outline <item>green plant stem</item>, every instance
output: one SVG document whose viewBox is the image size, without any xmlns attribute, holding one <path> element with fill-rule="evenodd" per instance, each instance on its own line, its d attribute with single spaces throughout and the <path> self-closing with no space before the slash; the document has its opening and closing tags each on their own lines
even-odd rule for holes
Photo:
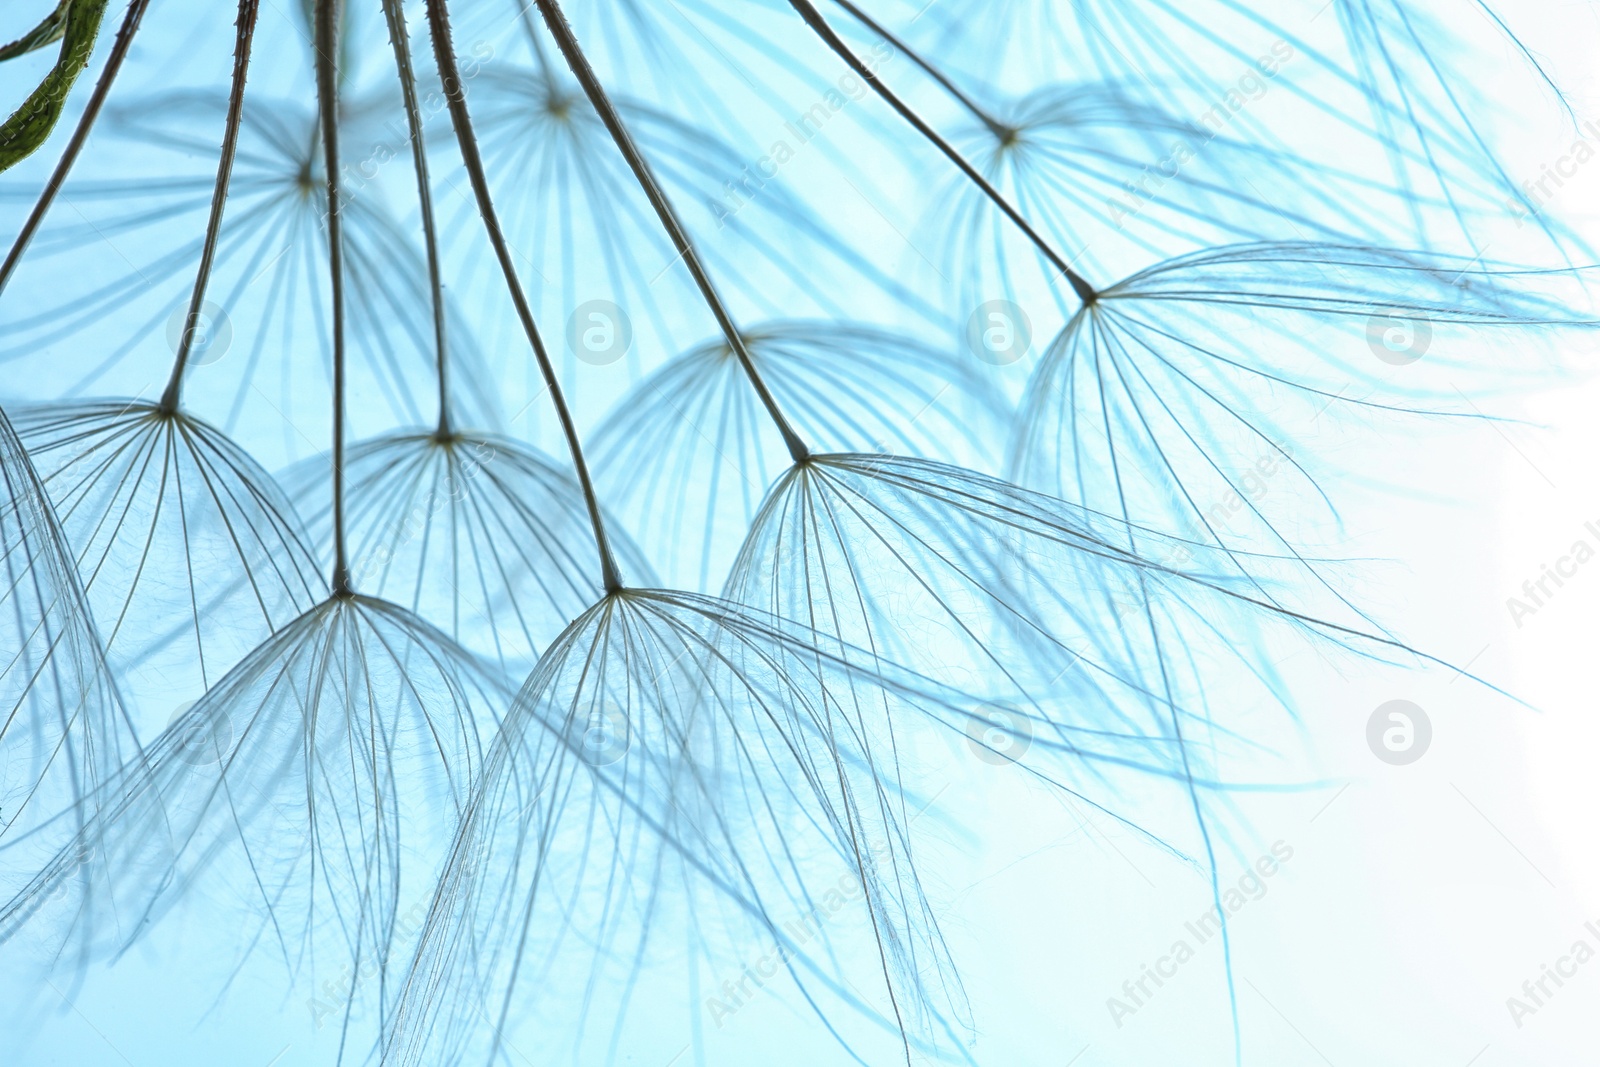
<svg viewBox="0 0 1600 1067">
<path fill-rule="evenodd" d="M 102 110 L 113 83 L 127 55 L 150 0 L 132 0 L 100 77 L 64 153 L 0 268 L 0 294 L 4 291 L 21 258 L 65 182 Z"/>
</svg>

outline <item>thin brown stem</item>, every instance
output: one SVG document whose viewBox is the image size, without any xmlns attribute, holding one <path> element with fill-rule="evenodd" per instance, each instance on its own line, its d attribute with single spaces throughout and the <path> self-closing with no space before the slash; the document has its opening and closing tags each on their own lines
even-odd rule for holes
<svg viewBox="0 0 1600 1067">
<path fill-rule="evenodd" d="M 1072 269 L 1065 259 L 1031 225 L 1011 203 L 944 138 L 882 82 L 873 69 L 863 62 L 833 29 L 809 0 L 788 0 L 807 24 L 837 55 L 907 122 L 957 166 L 1012 222 L 1071 285 L 1084 304 L 1093 304 L 1098 296 L 1094 287 Z"/>
<path fill-rule="evenodd" d="M 102 110 L 113 83 L 131 47 L 150 0 L 132 0 L 100 77 L 64 153 L 0 268 L 0 292 L 4 291 L 19 262 L 65 182 Z"/>
<path fill-rule="evenodd" d="M 523 28 L 529 45 L 533 53 L 541 77 L 547 85 L 553 87 L 555 82 L 546 50 L 545 44 L 531 13 L 531 5 L 522 0 L 513 0 L 518 12 L 518 17 Z"/>
<path fill-rule="evenodd" d="M 212 271 L 242 123 L 246 79 L 259 8 L 259 0 L 240 0 L 236 29 L 235 61 L 224 136 L 200 263 L 192 291 L 184 329 L 170 378 L 160 401 L 159 410 L 168 415 L 177 412 L 183 376 L 196 333 L 210 275 Z"/>
<path fill-rule="evenodd" d="M 600 558 L 602 583 L 608 595 L 624 588 L 610 548 L 601 511 L 582 450 L 581 443 L 557 377 L 518 278 L 492 200 L 454 54 L 448 14 L 444 0 L 426 0 L 432 44 L 464 165 L 488 236 L 506 282 L 517 313 L 532 348 L 564 434 L 589 514 Z"/>
<path fill-rule="evenodd" d="M 342 0 L 317 0 L 314 35 L 316 78 L 326 177 L 328 207 L 327 220 L 330 264 L 333 340 L 332 491 L 332 513 L 334 556 L 331 590 L 332 596 L 348 596 L 352 591 L 345 544 L 344 508 L 345 359 L 342 228 L 339 173 L 338 102 L 339 92 L 337 62 L 339 7 Z"/>
<path fill-rule="evenodd" d="M 711 280 L 693 244 L 643 156 L 629 134 L 571 30 L 557 0 L 535 0 L 561 52 L 635 176 L 688 269 L 728 343 L 780 433 L 795 463 L 802 463 L 809 457 L 809 449 L 790 425 L 758 371 L 744 339 Z"/>
<path fill-rule="evenodd" d="M 436 436 L 443 441 L 451 435 L 448 394 L 445 304 L 443 294 L 437 236 L 423 133 L 423 121 L 418 101 L 415 75 L 401 0 L 382 0 L 390 33 L 402 90 L 416 175 L 432 302 L 436 350 L 439 408 Z"/>
</svg>

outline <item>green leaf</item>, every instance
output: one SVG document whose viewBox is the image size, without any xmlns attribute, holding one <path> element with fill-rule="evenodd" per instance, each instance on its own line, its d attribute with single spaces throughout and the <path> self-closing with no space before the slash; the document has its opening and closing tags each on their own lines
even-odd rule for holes
<svg viewBox="0 0 1600 1067">
<path fill-rule="evenodd" d="M 30 52 L 59 40 L 62 44 L 57 62 L 23 104 L 0 127 L 0 171 L 6 170 L 35 151 L 47 138 L 59 120 L 71 88 L 87 64 L 94 47 L 108 0 L 61 0 L 61 4 L 30 33 L 0 49 L 0 61 Z"/>
<path fill-rule="evenodd" d="M 61 39 L 66 29 L 69 11 L 75 0 L 61 0 L 55 10 L 45 17 L 40 24 L 27 34 L 15 41 L 0 48 L 0 62 L 36 50 Z"/>
</svg>

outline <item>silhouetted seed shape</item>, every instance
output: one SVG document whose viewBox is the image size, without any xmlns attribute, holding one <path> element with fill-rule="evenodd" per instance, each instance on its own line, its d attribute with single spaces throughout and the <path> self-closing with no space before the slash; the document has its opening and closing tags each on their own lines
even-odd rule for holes
<svg viewBox="0 0 1600 1067">
<path fill-rule="evenodd" d="M 110 656 L 139 711 L 142 732 L 160 729 L 177 703 L 195 699 L 260 642 L 318 601 L 324 582 L 303 542 L 299 518 L 277 484 L 240 448 L 208 424 L 180 410 L 169 414 L 147 401 L 103 400 L 66 406 L 29 408 L 19 413 L 18 424 L 57 508 Z"/>
<path fill-rule="evenodd" d="M 1311 183 L 1353 181 L 1346 194 L 1376 201 L 1358 206 L 1317 203 L 1306 219 L 1313 227 L 1344 214 L 1348 220 L 1385 201 L 1390 207 L 1366 215 L 1406 247 L 1455 240 L 1477 249 L 1513 183 L 1489 145 L 1481 111 L 1471 103 L 1472 77 L 1445 54 L 1469 35 L 1425 7 L 1356 0 L 1338 7 L 1332 41 L 1306 32 L 1310 25 L 1287 15 L 1219 0 L 1183 5 L 1131 5 L 1102 0 L 1062 8 L 1049 0 L 1003 0 L 999 6 L 968 0 L 911 19 L 915 40 L 959 47 L 964 58 L 987 58 L 995 69 L 976 68 L 980 84 L 997 82 L 1007 63 L 1032 62 L 1049 76 L 1078 78 L 1115 92 L 1136 83 L 1163 113 L 1189 121 L 1210 151 L 1209 135 L 1226 134 L 1238 148 L 1261 156 L 1237 161 L 1253 176 L 1248 183 L 1224 172 L 1221 201 L 1311 208 L 1318 191 L 1286 188 L 1281 199 L 1259 191 L 1277 167 L 1301 168 Z M 1503 5 L 1483 4 L 1480 43 L 1515 54 L 1531 80 L 1543 81 L 1570 120 L 1571 108 L 1534 54 L 1502 19 Z M 1147 198 L 1151 184 L 1178 177 L 1187 160 L 1170 154 L 1174 138 L 1164 135 L 1132 171 L 1125 194 Z M 1388 166 L 1378 174 L 1343 173 L 1350 154 L 1347 137 L 1365 145 Z M 1583 249 L 1584 241 L 1558 221 L 1539 220 L 1552 249 Z M 1079 156 L 1114 153 L 1120 129 L 1081 147 Z M 1340 134 L 1309 146 L 1293 133 L 1308 126 Z M 1531 207 L 1518 190 L 1513 199 Z"/>
<path fill-rule="evenodd" d="M 71 836 L 102 799 L 98 791 L 126 761 L 135 761 L 139 752 L 133 729 L 119 702 L 66 542 L 58 526 L 45 490 L 4 413 L 0 411 L 0 872 L 0 893 L 14 892 L 32 865 Z"/>
<path fill-rule="evenodd" d="M 1305 500 L 1321 498 L 1334 522 L 1336 503 L 1318 484 L 1329 477 L 1313 437 L 1343 419 L 1444 414 L 1473 417 L 1479 412 L 1462 404 L 1462 388 L 1489 378 L 1502 389 L 1540 382 L 1552 360 L 1522 357 L 1479 369 L 1451 359 L 1448 342 L 1436 340 L 1431 358 L 1449 364 L 1453 372 L 1435 384 L 1386 383 L 1393 370 L 1372 358 L 1365 337 L 1372 319 L 1418 321 L 1459 343 L 1477 335 L 1487 340 L 1587 327 L 1574 275 L 1494 271 L 1477 262 L 1376 248 L 1302 243 L 1235 245 L 1170 260 L 1108 287 L 1094 306 L 1076 314 L 1035 365 L 1012 434 L 1008 468 L 1014 480 L 1134 523 L 1230 550 L 1237 573 L 1262 577 L 1280 568 L 1283 555 L 1308 567 L 1329 550 L 1295 541 L 1279 528 L 1304 516 Z M 1320 598 L 1329 617 L 1350 607 L 1328 586 Z M 1313 575 L 1309 592 L 1325 580 Z"/>
<path fill-rule="evenodd" d="M 1196 250 L 1279 235 L 1290 222 L 1299 234 L 1330 240 L 1361 238 L 1379 242 L 1393 232 L 1392 220 L 1404 211 L 1409 193 L 1321 161 L 1310 160 L 1283 146 L 1254 144 L 1226 107 L 1186 114 L 1165 111 L 1116 86 L 1088 81 L 1045 86 L 988 112 L 957 141 L 997 187 L 1020 202 L 1037 205 L 1038 221 L 1067 248 L 1083 251 L 1076 261 L 1097 274 L 1119 274 L 1182 249 Z M 986 253 L 1009 238 L 1006 221 L 989 209 L 981 195 L 956 177 L 946 179 L 948 209 L 933 232 L 945 261 L 963 265 L 952 292 L 965 306 L 1002 292 L 1026 291 L 1051 279 L 1047 263 L 1017 276 L 1018 264 Z M 1254 75 L 1263 92 L 1272 87 L 1274 77 Z M 1254 175 L 1247 185 L 1232 180 L 1240 172 Z"/>
<path fill-rule="evenodd" d="M 385 1053 L 384 1063 L 486 1062 L 530 1041 L 582 1060 L 602 1055 L 633 1018 L 677 990 L 632 988 L 631 978 L 649 962 L 681 953 L 736 972 L 744 945 L 773 941 L 783 961 L 775 969 L 823 1002 L 873 1014 L 856 990 L 892 991 L 879 1022 L 918 1048 L 957 1048 L 966 1015 L 964 994 L 915 868 L 910 822 L 926 801 L 916 747 L 895 739 L 890 723 L 901 718 L 961 728 L 963 696 L 924 677 L 883 665 L 872 671 L 806 628 L 714 598 L 657 590 L 627 590 L 598 601 L 553 643 L 520 692 L 489 760 L 429 917 Z M 836 943 L 830 930 L 789 920 L 822 907 L 825 889 L 830 926 L 852 934 Z M 462 998 L 481 1000 L 488 1024 Z M 831 871 L 823 886 L 808 871 Z"/>
<path fill-rule="evenodd" d="M 58 983 L 136 946 L 150 961 L 189 940 L 218 963 L 172 988 L 237 989 L 246 964 L 284 970 L 340 1064 L 712 1063 L 731 1014 L 773 1000 L 800 1018 L 771 1041 L 778 1061 L 972 1064 L 1019 1060 L 1008 1029 L 968 1008 L 961 938 L 992 940 L 953 877 L 1056 807 L 1208 878 L 1218 917 L 1253 829 L 1242 792 L 1297 788 L 1302 719 L 1294 656 L 1354 665 L 1441 664 L 1367 616 L 1338 559 L 1349 487 L 1389 472 L 1340 467 L 1340 448 L 1421 416 L 1500 418 L 1505 394 L 1559 368 L 1522 344 L 1559 328 L 1589 327 L 1590 250 L 1556 217 L 1600 127 L 1540 168 L 1501 165 L 1484 136 L 1509 80 L 1484 93 L 1479 63 L 1550 81 L 1489 1 L 1454 23 L 1430 4 L 1344 0 L 1301 19 L 1235 0 L 967 0 L 893 12 L 853 0 L 498 5 L 294 0 L 289 19 L 263 18 L 259 0 L 141 24 L 142 0 L 97 56 L 75 54 L 99 0 L 64 5 L 0 60 L 55 44 L 69 15 L 67 60 L 100 64 L 69 102 L 81 117 L 40 189 L 36 161 L 0 182 L 0 202 L 31 210 L 0 266 L 0 361 L 18 390 L 45 401 L 0 418 L 0 936 L 20 989 L 77 1003 Z M 1241 1017 L 1228 923 L 1206 974 L 1230 1004 L 1188 1020 L 1182 1044 L 1198 1063 L 1269 1056 Z M 1346 741 L 1420 757 L 1429 716 L 1353 719 Z M 153 389 L 144 356 L 176 357 L 159 402 L 77 400 Z M 1057 916 L 1017 899 L 1008 917 L 1051 946 Z M 1043 900 L 1093 899 L 1116 884 L 1040 884 Z M 653 589 L 649 560 L 693 593 Z M 561 438 L 571 467 L 524 442 Z M 261 467 L 293 462 L 285 493 Z"/>
<path fill-rule="evenodd" d="M 1230 596 L 1230 590 L 1129 551 L 1127 528 L 1108 518 L 976 473 L 924 460 L 864 455 L 818 455 L 777 480 L 728 579 L 727 597 L 811 626 L 842 644 L 912 668 L 972 695 L 971 726 L 988 727 L 979 702 L 997 699 L 1023 720 L 1034 740 L 1023 761 L 1071 777 L 1102 763 L 1136 766 L 1156 775 L 1186 776 L 1171 734 L 1174 715 L 1206 724 L 1206 670 L 1234 673 L 1249 659 L 1246 645 L 1232 665 L 1227 636 L 1258 630 L 1272 614 Z M 1151 546 L 1182 547 L 1149 534 Z M 1210 641 L 1211 656 L 1197 652 Z"/>
<path fill-rule="evenodd" d="M 96 356 L 82 361 L 78 389 L 92 395 L 105 391 L 104 376 L 153 352 L 169 360 L 168 320 L 185 305 L 212 198 L 217 133 L 224 121 L 227 97 L 186 91 L 161 94 L 113 114 L 105 131 L 120 143 L 133 142 L 156 176 L 95 173 L 92 153 L 71 195 L 77 211 L 54 214 L 22 269 L 56 281 L 35 304 L 11 307 L 0 342 L 0 359 L 21 359 L 40 346 L 81 336 L 95 338 Z M 206 414 L 230 435 L 264 399 L 293 424 L 316 426 L 329 373 L 324 176 L 314 106 L 303 100 L 251 95 L 244 105 L 239 147 L 209 293 L 231 322 L 233 338 L 225 357 L 212 363 L 192 359 L 185 377 L 204 384 Z M 343 208 L 351 371 L 371 400 L 360 413 L 373 419 L 372 429 L 423 421 L 430 412 L 427 371 L 432 365 L 428 277 L 416 244 L 376 184 L 362 178 L 371 161 L 360 155 L 351 163 Z M 450 305 L 453 368 L 460 415 L 474 425 L 496 425 L 502 416 L 499 394 L 457 306 Z M 379 143 L 403 154 L 406 142 L 385 124 L 398 103 L 387 85 L 385 92 L 346 104 L 341 120 L 362 153 Z M 124 253 L 109 274 L 97 261 L 109 236 Z M 120 327 L 120 337 L 106 345 L 94 331 L 110 321 Z M 298 453 L 306 442 L 292 435 L 286 441 Z"/>
<path fill-rule="evenodd" d="M 498 663 L 510 676 L 525 676 L 542 649 L 602 591 L 588 572 L 595 548 L 579 485 L 550 459 L 520 443 L 501 436 L 464 432 L 445 436 L 419 431 L 390 435 L 350 446 L 346 462 L 349 498 L 346 517 L 353 577 L 357 587 L 401 604 L 438 625 L 460 643 Z M 612 541 L 625 573 L 646 581 L 651 568 L 618 530 Z M 325 484 L 326 463 L 314 459 L 297 480 L 298 498 L 326 499 L 326 492 L 308 486 Z M 329 517 L 324 509 L 312 523 L 322 541 Z"/>
<path fill-rule="evenodd" d="M 684 352 L 636 386 L 595 434 L 593 450 L 603 486 L 635 530 L 660 529 L 676 543 L 696 546 L 697 552 L 677 554 L 675 580 L 699 588 L 718 585 L 769 485 L 791 463 L 727 343 L 709 342 Z M 1005 400 L 972 360 L 863 324 L 786 321 L 756 325 L 745 331 L 749 350 L 776 397 L 821 444 L 885 453 L 952 457 L 987 451 L 1004 426 Z"/>
<path fill-rule="evenodd" d="M 446 636 L 394 605 L 363 597 L 334 597 L 274 633 L 147 746 L 144 765 L 131 764 L 109 787 L 99 812 L 88 811 L 74 840 L 0 910 L 0 937 L 12 937 L 25 922 L 34 924 L 30 936 L 85 954 L 117 953 L 151 931 L 152 925 L 193 891 L 235 935 L 222 950 L 236 956 L 252 950 L 278 956 L 294 973 L 315 962 L 314 976 L 329 977 L 377 958 L 388 972 L 401 966 L 388 956 L 397 914 L 426 899 L 509 692 Z M 373 982 L 360 996 L 382 998 L 389 983 Z M 217 747 L 196 758 L 197 737 Z"/>
</svg>

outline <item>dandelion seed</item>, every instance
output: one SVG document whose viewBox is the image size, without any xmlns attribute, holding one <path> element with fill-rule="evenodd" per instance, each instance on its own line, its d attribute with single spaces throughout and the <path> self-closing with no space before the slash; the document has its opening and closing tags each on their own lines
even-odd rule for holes
<svg viewBox="0 0 1600 1067">
<path fill-rule="evenodd" d="M 402 903 L 431 884 L 478 764 L 481 731 L 492 731 L 506 694 L 496 679 L 447 637 L 402 609 L 352 590 L 343 517 L 344 331 L 335 65 L 336 4 L 317 10 L 318 82 L 327 159 L 334 354 L 332 573 L 329 596 L 265 640 L 149 745 L 148 759 L 130 765 L 107 790 L 116 799 L 85 820 L 75 842 L 56 856 L 1 911 L 5 934 L 54 919 L 52 936 L 83 953 L 118 952 L 140 937 L 204 876 L 239 893 L 236 903 L 260 917 L 236 948 L 245 953 L 264 943 L 294 973 L 322 970 L 358 975 L 366 957 L 388 960 Z M 351 1039 L 357 992 L 350 988 L 340 1044 Z M 382 1009 L 390 987 L 387 961 L 371 996 Z M 169 391 L 176 396 L 183 370 L 181 353 Z"/>
<path fill-rule="evenodd" d="M 716 588 L 773 479 L 787 467 L 790 458 L 773 436 L 733 349 L 723 340 L 691 348 L 639 384 L 596 431 L 592 450 L 607 498 L 622 503 L 634 529 L 663 528 L 675 542 L 702 546 L 690 570 L 672 576 L 696 589 Z M 865 325 L 797 321 L 763 324 L 743 331 L 748 351 L 774 395 L 822 440 L 844 447 L 870 445 L 885 452 L 948 457 L 983 455 L 1004 424 L 1006 406 L 997 389 L 970 364 L 934 347 Z"/>
<path fill-rule="evenodd" d="M 113 664 L 126 679 L 146 730 L 179 699 L 196 699 L 259 642 L 315 603 L 320 581 L 293 507 L 269 474 L 216 429 L 180 410 L 165 411 L 158 403 L 109 400 L 23 410 L 19 422 L 58 510 Z"/>
<path fill-rule="evenodd" d="M 592 536 L 579 485 L 541 454 L 503 436 L 458 427 L 450 385 L 455 376 L 428 167 L 422 137 L 423 120 L 401 11 L 392 4 L 386 6 L 411 133 L 433 308 L 438 415 L 433 429 L 393 433 L 352 446 L 340 468 L 350 489 L 345 528 L 356 584 L 441 624 L 457 641 L 495 659 L 508 672 L 523 676 L 546 644 L 593 600 L 599 589 L 580 579 Z M 332 500 L 324 485 L 327 463 L 311 459 L 296 478 L 296 496 Z M 648 574 L 643 557 L 624 537 L 616 536 L 612 544 L 632 574 Z M 332 511 L 326 508 L 315 516 L 317 530 L 331 532 Z"/>
<path fill-rule="evenodd" d="M 1311 566 L 1313 554 L 1280 531 L 1262 474 L 1275 477 L 1280 499 L 1301 499 L 1281 492 L 1287 482 L 1302 485 L 1337 515 L 1315 474 L 1314 450 L 1302 427 L 1363 415 L 1411 416 L 1449 412 L 1461 389 L 1385 388 L 1395 399 L 1374 396 L 1386 365 L 1373 357 L 1363 335 L 1373 321 L 1417 324 L 1461 337 L 1471 330 L 1537 334 L 1589 327 L 1591 320 L 1560 296 L 1572 278 L 1494 270 L 1464 261 L 1363 247 L 1297 243 L 1237 245 L 1169 260 L 1105 289 L 1096 305 L 1077 314 L 1046 350 L 1033 372 L 1014 428 L 1008 469 L 1018 481 L 1119 516 L 1138 526 L 1180 532 L 1190 539 L 1240 551 L 1238 566 L 1246 574 L 1254 565 L 1248 553 L 1297 556 Z M 1502 381 L 1536 381 L 1546 372 L 1531 358 L 1503 372 Z M 1470 383 L 1473 370 L 1453 360 L 1451 382 Z M 1326 611 L 1337 612 L 1350 605 L 1335 595 Z M 1273 396 L 1270 410 L 1256 398 L 1266 390 Z M 1442 342 L 1431 357 L 1450 361 Z"/>
<path fill-rule="evenodd" d="M 777 940 L 782 963 L 768 965 L 820 998 L 863 1012 L 851 980 L 893 989 L 885 1021 L 912 1047 L 960 1049 L 968 1019 L 965 997 L 916 872 L 908 823 L 917 806 L 909 755 L 883 727 L 898 716 L 956 716 L 956 696 L 925 679 L 863 672 L 817 644 L 804 628 L 709 597 L 630 589 L 606 597 L 573 623 L 539 662 L 507 720 L 428 920 L 384 1062 L 491 1061 L 514 1033 L 569 1044 L 573 1055 L 601 1056 L 627 1024 L 637 971 L 686 928 L 698 954 L 721 961 L 750 933 Z M 826 856 L 857 917 L 864 907 L 870 953 L 803 940 L 787 917 L 813 915 L 826 904 L 808 875 Z M 583 727 L 600 715 L 624 724 L 627 737 L 615 759 L 595 760 Z M 483 1016 L 459 998 L 484 999 Z"/>
<path fill-rule="evenodd" d="M 14 892 L 13 875 L 30 869 L 30 857 L 57 847 L 100 802 L 103 787 L 123 765 L 140 755 L 132 723 L 127 719 L 102 652 L 73 561 L 42 484 L 9 421 L 0 412 L 0 476 L 5 494 L 0 499 L 0 554 L 4 577 L 0 592 L 0 741 L 0 842 L 5 849 L 6 889 Z"/>
<path fill-rule="evenodd" d="M 107 785 L 108 800 L 64 850 L 0 911 L 0 935 L 14 935 L 23 920 L 95 954 L 119 952 L 141 937 L 203 879 L 212 904 L 248 917 L 231 949 L 239 954 L 259 947 L 291 968 L 330 974 L 371 954 L 386 961 L 397 915 L 430 887 L 490 734 L 508 695 L 495 679 L 439 632 L 392 605 L 358 596 L 326 600 L 270 637 L 148 746 L 146 760 Z"/>
<path fill-rule="evenodd" d="M 243 115 L 243 97 L 254 30 L 255 6 L 241 7 L 231 106 L 188 318 L 164 394 L 159 402 L 109 401 L 28 411 L 22 429 L 41 462 L 98 617 L 105 621 L 107 650 L 124 670 L 135 663 L 150 681 L 134 686 L 141 704 L 156 698 L 197 697 L 251 647 L 313 603 L 314 568 L 301 542 L 293 509 L 265 472 L 223 435 L 179 409 L 185 371 L 196 341 L 195 322 L 204 302 L 219 237 Z"/>
<path fill-rule="evenodd" d="M 15 363 L 44 345 L 75 339 L 107 348 L 77 371 L 73 391 L 96 395 L 106 377 L 142 360 L 141 342 L 162 334 L 178 303 L 151 299 L 150 293 L 175 294 L 204 250 L 215 183 L 190 171 L 189 158 L 217 151 L 213 128 L 227 121 L 227 108 L 211 94 L 175 90 L 109 112 L 106 134 L 118 143 L 139 145 L 155 174 L 132 177 L 88 171 L 70 184 L 77 213 L 56 217 L 40 233 L 24 271 L 54 282 L 24 314 L 14 308 L 0 358 Z M 320 283 L 326 253 L 324 172 L 315 111 L 302 100 L 275 100 L 262 93 L 243 98 L 225 216 L 220 222 L 207 289 L 232 323 L 233 341 L 224 358 L 203 367 L 190 363 L 186 378 L 203 377 L 207 404 L 219 429 L 231 434 L 264 399 L 296 425 L 315 424 L 305 382 L 330 380 L 327 295 Z M 427 265 L 375 185 L 345 193 L 347 300 L 354 373 L 374 422 L 417 424 L 431 415 L 433 383 L 420 374 L 432 368 L 435 336 Z M 497 426 L 504 413 L 481 352 L 457 302 L 447 302 L 457 412 L 474 425 Z M 397 95 L 390 90 L 341 106 L 341 124 L 354 143 L 392 145 L 405 153 L 403 136 L 375 122 Z M 122 254 L 113 272 L 95 268 L 108 238 Z M 365 158 L 350 162 L 344 179 L 360 181 Z M 292 434 L 288 453 L 303 454 L 304 441 Z M 121 325 L 121 333 L 101 332 L 107 321 Z"/>
<path fill-rule="evenodd" d="M 986 866 L 1008 848 L 989 816 L 1033 830 L 1051 806 L 1209 881 L 1218 945 L 1205 969 L 1231 1010 L 1185 1040 L 1198 1058 L 1242 1062 L 1254 1039 L 1238 1004 L 1225 868 L 1248 850 L 1242 791 L 1296 787 L 1288 759 L 1308 742 L 1293 656 L 1308 649 L 1339 667 L 1440 665 L 1345 589 L 1361 561 L 1338 558 L 1341 507 L 1381 477 L 1340 468 L 1314 432 L 1492 416 L 1485 401 L 1562 375 L 1538 344 L 1589 329 L 1585 243 L 1494 158 L 1459 45 L 1507 47 L 1541 93 L 1557 86 L 1493 5 L 1448 36 L 1425 6 L 1344 0 L 1299 18 L 1222 0 L 1192 5 L 949 1 L 900 13 L 855 0 L 595 5 L 422 3 L 430 49 L 413 40 L 404 1 L 298 0 L 287 19 L 260 19 L 256 0 L 170 27 L 133 0 L 59 159 L 30 162 L 0 186 L 22 223 L 0 272 L 7 326 L 0 354 L 30 397 L 0 418 L 7 593 L 0 595 L 0 935 L 21 973 L 83 977 L 130 952 L 202 936 L 225 993 L 250 966 L 281 967 L 317 1031 L 337 1027 L 337 1062 L 432 1063 L 712 1061 L 769 997 L 796 1016 L 779 1058 L 868 1063 L 1015 1060 L 968 989 L 961 861 Z M 64 5 L 0 58 L 63 41 L 62 60 L 0 137 L 0 170 L 35 149 L 56 121 L 106 5 Z M 156 92 L 123 72 L 156 55 Z M 1561 272 L 1512 266 L 1553 252 Z"/>
</svg>

